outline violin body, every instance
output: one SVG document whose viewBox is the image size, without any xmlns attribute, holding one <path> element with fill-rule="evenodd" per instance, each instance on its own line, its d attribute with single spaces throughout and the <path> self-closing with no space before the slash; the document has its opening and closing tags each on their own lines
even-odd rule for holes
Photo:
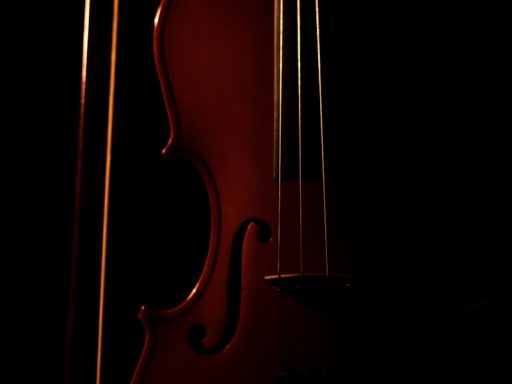
<svg viewBox="0 0 512 384">
<path fill-rule="evenodd" d="M 278 182 L 276 174 L 276 81 L 275 0 L 164 0 L 156 16 L 154 48 L 157 67 L 170 124 L 169 141 L 163 152 L 166 157 L 181 156 L 193 163 L 202 176 L 208 192 L 211 215 L 210 240 L 208 254 L 199 280 L 187 299 L 179 306 L 166 310 L 143 307 L 139 315 L 146 332 L 146 341 L 132 383 L 217 383 L 336 382 L 342 375 L 343 367 L 341 349 L 342 340 L 340 284 L 321 278 L 301 279 L 300 275 L 315 276 L 326 275 L 326 250 L 331 275 L 347 275 L 338 236 L 326 236 L 324 222 L 333 224 L 329 233 L 335 234 L 337 218 L 324 218 L 324 184 L 319 178 Z"/>
</svg>

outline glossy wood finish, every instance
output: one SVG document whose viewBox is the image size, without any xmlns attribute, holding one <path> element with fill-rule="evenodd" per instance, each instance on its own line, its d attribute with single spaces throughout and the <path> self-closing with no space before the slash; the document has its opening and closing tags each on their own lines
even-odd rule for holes
<svg viewBox="0 0 512 384">
<path fill-rule="evenodd" d="M 339 292 L 326 289 L 319 294 L 299 290 L 298 295 L 281 294 L 264 279 L 275 274 L 326 274 L 322 200 L 322 182 L 318 179 L 302 181 L 302 230 L 302 268 L 300 262 L 299 181 L 287 181 L 281 185 L 280 243 L 278 247 L 278 213 L 279 187 L 273 176 L 274 154 L 274 76 L 275 57 L 274 30 L 275 6 L 273 0 L 164 0 L 156 17 L 154 46 L 157 67 L 167 108 L 170 126 L 169 142 L 163 152 L 166 157 L 183 156 L 192 162 L 202 174 L 209 195 L 211 211 L 211 237 L 208 254 L 201 277 L 187 299 L 180 306 L 164 311 L 144 307 L 139 314 L 146 330 L 146 342 L 132 383 L 221 383 L 334 382 L 341 377 L 341 338 Z M 347 271 L 340 253 L 339 236 L 331 236 L 329 242 L 329 262 L 331 275 L 344 275 Z M 278 271 L 278 252 L 281 259 Z"/>
</svg>

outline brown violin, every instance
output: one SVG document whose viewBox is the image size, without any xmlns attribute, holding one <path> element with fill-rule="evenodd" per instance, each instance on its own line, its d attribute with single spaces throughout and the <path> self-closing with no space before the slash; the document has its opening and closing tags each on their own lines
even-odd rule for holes
<svg viewBox="0 0 512 384">
<path fill-rule="evenodd" d="M 332 92 L 329 75 L 332 65 L 332 13 L 326 0 L 163 0 L 155 17 L 154 54 L 170 127 L 169 140 L 163 151 L 165 158 L 183 157 L 193 164 L 200 173 L 207 188 L 211 215 L 209 248 L 203 270 L 197 283 L 184 302 L 174 308 L 162 310 L 144 306 L 139 314 L 146 333 L 145 344 L 131 383 L 331 383 L 339 381 L 344 366 L 342 314 L 351 287 L 349 258 L 343 248 L 339 210 L 339 185 L 333 160 L 334 108 L 328 99 Z"/>
</svg>

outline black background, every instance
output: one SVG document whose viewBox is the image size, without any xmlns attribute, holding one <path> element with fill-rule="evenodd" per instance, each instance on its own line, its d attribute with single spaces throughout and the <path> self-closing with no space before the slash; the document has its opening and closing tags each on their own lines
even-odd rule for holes
<svg viewBox="0 0 512 384">
<path fill-rule="evenodd" d="M 504 320 L 507 252 L 501 247 L 505 236 L 504 190 L 506 182 L 504 137 L 504 77 L 505 59 L 503 10 L 462 5 L 454 6 L 368 5 L 341 9 L 339 92 L 343 120 L 349 128 L 341 134 L 347 197 L 361 289 L 349 346 L 353 351 L 352 371 L 363 376 L 371 372 L 386 377 L 435 375 L 447 367 L 451 376 L 498 373 L 505 364 L 500 349 L 505 343 Z M 76 152 L 79 115 L 83 3 L 41 4 L 13 11 L 19 26 L 6 34 L 4 80 L 7 103 L 4 124 L 4 218 L 7 229 L 3 249 L 6 304 L 3 311 L 9 322 L 9 354 L 22 368 L 13 369 L 14 376 L 38 375 L 38 382 L 63 382 L 71 260 Z M 128 382 L 144 333 L 135 317 L 142 302 L 164 307 L 175 304 L 187 294 L 200 267 L 208 214 L 198 176 L 184 164 L 161 164 L 160 151 L 166 136 L 165 115 L 152 59 L 152 24 L 158 1 L 121 2 L 115 131 L 114 137 L 109 278 L 106 336 L 109 364 L 105 382 Z M 87 130 L 91 132 L 87 143 L 81 257 L 89 260 L 80 266 L 73 351 L 74 382 L 93 382 L 95 354 L 94 344 L 98 275 L 98 218 L 101 212 L 102 155 L 110 33 L 110 5 L 93 3 L 93 25 Z M 163 260 L 157 256 L 170 250 L 178 257 Z"/>
</svg>

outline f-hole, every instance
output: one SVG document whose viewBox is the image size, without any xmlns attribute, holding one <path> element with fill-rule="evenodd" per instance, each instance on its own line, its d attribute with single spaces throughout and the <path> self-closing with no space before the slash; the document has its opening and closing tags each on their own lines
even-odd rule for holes
<svg viewBox="0 0 512 384">
<path fill-rule="evenodd" d="M 193 325 L 189 330 L 188 335 L 188 340 L 193 350 L 202 355 L 212 355 L 220 352 L 230 343 L 234 336 L 239 322 L 241 302 L 242 276 L 242 256 L 243 244 L 250 224 L 256 224 L 258 228 L 257 238 L 261 243 L 265 243 L 269 241 L 271 237 L 271 227 L 261 219 L 253 218 L 245 221 L 238 227 L 233 239 L 228 278 L 227 284 L 228 288 L 228 312 L 227 321 L 222 336 L 217 344 L 211 348 L 206 348 L 203 343 L 208 333 L 207 329 L 204 325 L 200 324 Z"/>
</svg>

